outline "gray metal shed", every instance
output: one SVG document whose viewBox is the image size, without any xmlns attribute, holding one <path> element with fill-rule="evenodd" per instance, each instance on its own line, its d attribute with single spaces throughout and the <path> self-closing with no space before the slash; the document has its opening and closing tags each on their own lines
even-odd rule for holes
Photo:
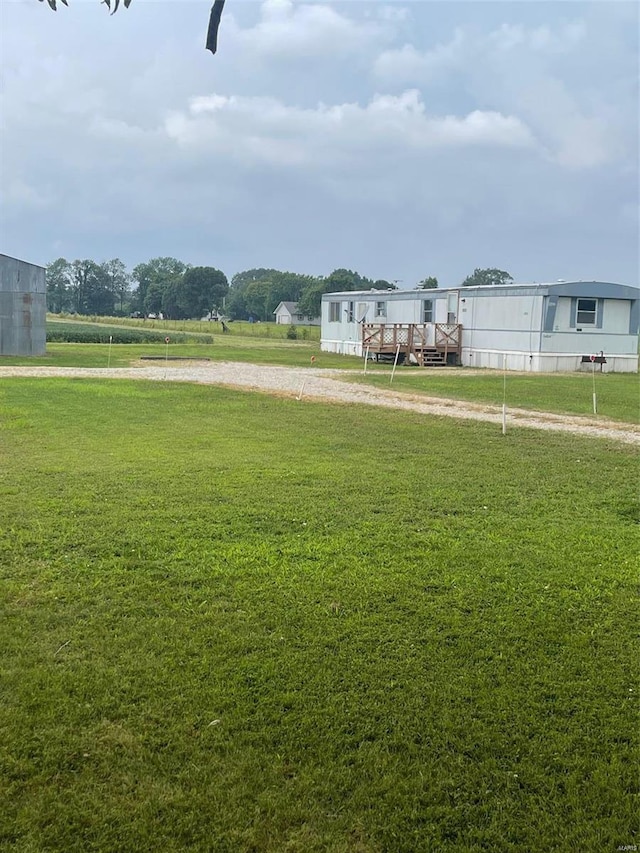
<svg viewBox="0 0 640 853">
<path fill-rule="evenodd" d="M 0 355 L 43 355 L 46 351 L 46 271 L 44 267 L 26 262 L 0 253 Z"/>
</svg>

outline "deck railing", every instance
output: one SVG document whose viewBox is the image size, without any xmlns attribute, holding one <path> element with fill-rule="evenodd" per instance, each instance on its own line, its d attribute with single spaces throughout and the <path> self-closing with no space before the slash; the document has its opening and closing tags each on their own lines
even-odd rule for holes
<svg viewBox="0 0 640 853">
<path fill-rule="evenodd" d="M 411 352 L 432 349 L 445 353 L 452 352 L 460 353 L 462 325 L 447 323 L 398 324 L 369 324 L 362 325 L 362 344 L 364 349 L 374 353 L 395 352 L 399 346 L 401 351 Z"/>
</svg>

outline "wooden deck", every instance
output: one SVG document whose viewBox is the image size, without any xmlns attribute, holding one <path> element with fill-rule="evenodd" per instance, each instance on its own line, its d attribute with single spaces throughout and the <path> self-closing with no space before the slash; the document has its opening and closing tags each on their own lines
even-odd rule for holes
<svg viewBox="0 0 640 853">
<path fill-rule="evenodd" d="M 381 357 L 398 356 L 406 363 L 413 361 L 420 366 L 433 366 L 460 363 L 462 324 L 430 323 L 422 324 L 362 324 L 362 338 L 363 354 L 374 355 L 378 361 Z"/>
</svg>

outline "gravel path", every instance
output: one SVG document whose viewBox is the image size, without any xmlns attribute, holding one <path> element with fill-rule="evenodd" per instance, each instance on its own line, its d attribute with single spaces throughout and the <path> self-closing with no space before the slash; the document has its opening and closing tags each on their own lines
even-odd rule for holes
<svg viewBox="0 0 640 853">
<path fill-rule="evenodd" d="M 0 378 L 11 376 L 141 379 L 155 381 L 170 381 L 229 386 L 298 398 L 302 401 L 313 399 L 343 403 L 354 403 L 414 411 L 422 414 L 484 421 L 501 425 L 502 412 L 500 407 L 395 392 L 348 381 L 349 371 L 314 368 L 296 368 L 256 365 L 245 363 L 224 362 L 172 363 L 168 366 L 147 366 L 107 369 L 89 368 L 33 367 L 0 367 Z M 615 440 L 629 444 L 640 445 L 640 427 L 602 419 L 535 412 L 519 409 L 508 409 L 508 424 L 538 429 L 551 430 Z"/>
</svg>

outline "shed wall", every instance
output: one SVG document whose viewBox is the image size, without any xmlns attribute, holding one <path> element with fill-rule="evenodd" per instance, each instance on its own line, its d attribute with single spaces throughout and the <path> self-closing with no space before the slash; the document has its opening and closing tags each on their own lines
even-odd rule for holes
<svg viewBox="0 0 640 853">
<path fill-rule="evenodd" d="M 4 255 L 0 255 L 0 355 L 44 355 L 46 350 L 46 284 L 44 268 Z"/>
</svg>

